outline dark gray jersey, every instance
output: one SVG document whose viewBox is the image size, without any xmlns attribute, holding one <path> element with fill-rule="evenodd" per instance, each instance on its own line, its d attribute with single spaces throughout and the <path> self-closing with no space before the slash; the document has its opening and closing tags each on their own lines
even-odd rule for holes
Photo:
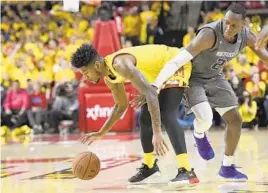
<svg viewBox="0 0 268 193">
<path fill-rule="evenodd" d="M 213 48 L 200 52 L 192 61 L 193 66 L 191 78 L 211 78 L 219 76 L 223 76 L 222 68 L 224 64 L 232 59 L 238 55 L 241 50 L 243 50 L 247 43 L 247 28 L 243 28 L 239 34 L 235 43 L 230 43 L 225 40 L 223 34 L 223 19 L 218 21 L 214 22 L 204 25 L 199 31 L 205 28 L 210 28 L 214 30 L 216 37 L 215 43 Z"/>
</svg>

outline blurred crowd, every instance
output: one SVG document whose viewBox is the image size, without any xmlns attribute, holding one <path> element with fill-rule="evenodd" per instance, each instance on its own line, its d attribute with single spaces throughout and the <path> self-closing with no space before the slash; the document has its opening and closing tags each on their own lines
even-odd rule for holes
<svg viewBox="0 0 268 193">
<path fill-rule="evenodd" d="M 1 135 L 7 134 L 9 129 L 13 130 L 14 135 L 21 133 L 45 133 L 58 133 L 63 120 L 68 120 L 72 122 L 70 131 L 76 132 L 78 126 L 77 121 L 79 105 L 77 98 L 77 90 L 78 84 L 75 73 L 72 69 L 69 61 L 72 54 L 82 43 L 91 43 L 94 36 L 94 26 L 97 19 L 105 20 L 114 19 L 116 23 L 122 47 L 127 47 L 145 44 L 154 43 L 154 37 L 158 27 L 158 19 L 160 14 L 169 15 L 173 2 L 134 2 L 130 1 L 116 2 L 87 1 L 81 2 L 79 13 L 64 12 L 62 2 L 52 2 L 46 1 L 30 2 L 24 1 L 16 2 L 15 1 L 1 3 L 1 15 L 2 19 L 1 26 L 1 88 L 1 105 L 2 109 L 1 122 Z M 241 54 L 227 65 L 224 70 L 227 78 L 237 94 L 240 104 L 240 112 L 247 127 L 254 127 L 259 124 L 265 125 L 268 121 L 268 98 L 267 94 L 268 70 L 247 47 Z M 203 1 L 202 5 L 198 27 L 189 26 L 186 34 L 181 39 L 185 47 L 195 36 L 196 29 L 206 23 L 221 19 L 224 15 L 219 3 L 211 4 Z M 246 18 L 247 25 L 257 34 L 261 27 L 261 18 L 256 16 Z M 221 121 L 216 120 L 216 126 Z"/>
<path fill-rule="evenodd" d="M 116 20 L 119 35 L 121 38 L 122 47 L 152 43 L 154 30 L 161 7 L 161 2 L 156 2 L 150 3 L 151 7 L 146 3 L 134 2 L 131 6 L 122 2 L 101 2 L 99 1 L 81 2 L 79 13 L 73 13 L 64 11 L 62 2 L 51 2 L 47 1 L 33 2 L 22 1 L 18 2 L 11 1 L 7 1 L 1 4 L 2 13 L 1 34 L 1 82 L 1 136 L 9 135 L 9 128 L 14 136 L 20 135 L 22 133 L 58 133 L 62 122 L 65 127 L 70 123 L 70 127 L 69 131 L 77 131 L 78 110 L 79 106 L 77 95 L 77 90 L 78 84 L 75 73 L 71 67 L 70 58 L 73 52 L 83 43 L 92 43 L 94 32 L 95 21 L 99 19 L 104 21 L 112 19 Z M 169 4 L 165 2 L 165 9 L 169 10 Z"/>
</svg>

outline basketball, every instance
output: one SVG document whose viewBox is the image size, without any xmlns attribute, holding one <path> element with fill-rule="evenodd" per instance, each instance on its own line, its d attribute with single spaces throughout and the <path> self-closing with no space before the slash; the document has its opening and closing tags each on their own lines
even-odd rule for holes
<svg viewBox="0 0 268 193">
<path fill-rule="evenodd" d="M 75 176 L 82 180 L 89 180 L 94 178 L 95 177 L 96 177 L 100 170 L 100 161 L 96 154 L 92 152 L 84 152 L 79 154 L 73 159 L 72 164 L 72 168 L 74 176 Z"/>
</svg>

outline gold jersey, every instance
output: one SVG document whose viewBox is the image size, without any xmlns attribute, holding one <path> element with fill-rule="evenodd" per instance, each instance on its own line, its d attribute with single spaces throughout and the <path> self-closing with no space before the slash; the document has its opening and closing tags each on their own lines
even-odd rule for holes
<svg viewBox="0 0 268 193">
<path fill-rule="evenodd" d="M 113 67 L 113 62 L 116 56 L 120 55 L 129 54 L 135 58 L 136 62 L 135 66 L 144 76 L 150 84 L 154 82 L 160 72 L 163 68 L 166 63 L 173 58 L 180 52 L 179 48 L 164 46 L 166 45 L 145 45 L 143 46 L 139 46 L 122 49 L 112 54 L 105 57 L 105 62 L 113 76 L 111 79 L 110 76 L 105 77 L 109 82 L 114 83 L 119 83 L 128 82 L 128 80 L 118 74 Z M 171 87 L 188 87 L 189 80 L 191 73 L 192 67 L 191 62 L 189 62 L 178 70 L 165 84 L 166 86 Z"/>
</svg>

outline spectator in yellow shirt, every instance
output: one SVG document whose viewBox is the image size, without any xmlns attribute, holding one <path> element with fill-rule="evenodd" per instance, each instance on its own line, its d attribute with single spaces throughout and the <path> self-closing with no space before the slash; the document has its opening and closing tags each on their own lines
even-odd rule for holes
<svg viewBox="0 0 268 193">
<path fill-rule="evenodd" d="M 146 44 L 147 38 L 148 40 L 147 35 L 147 29 L 148 21 L 151 21 L 153 26 L 155 24 L 157 19 L 156 20 L 156 16 L 155 12 L 154 12 L 149 9 L 149 5 L 148 4 L 144 4 L 142 7 L 143 11 L 140 13 L 141 23 L 140 40 L 140 41 L 142 44 Z"/>
<path fill-rule="evenodd" d="M 59 65 L 55 66 L 54 65 L 53 71 L 54 69 L 55 75 L 54 79 L 57 83 L 61 83 L 69 81 L 75 80 L 75 74 L 73 70 L 72 70 L 70 65 L 69 62 L 67 62 L 62 56 L 59 60 Z"/>
<path fill-rule="evenodd" d="M 139 39 L 141 27 L 141 21 L 140 16 L 139 16 L 137 7 L 132 7 L 134 8 L 131 8 L 129 15 L 125 16 L 123 20 L 124 30 L 126 38 L 126 40 L 130 41 L 134 47 L 140 44 Z"/>
<path fill-rule="evenodd" d="M 257 112 L 257 105 L 256 101 L 253 101 L 251 96 L 249 93 L 245 91 L 243 94 L 243 96 L 239 97 L 239 112 L 242 118 L 243 123 L 242 127 L 245 128 L 249 128 L 253 129 L 257 124 L 256 120 L 255 120 Z"/>
<path fill-rule="evenodd" d="M 162 6 L 162 2 L 163 3 L 164 15 L 167 16 L 167 15 L 170 10 L 170 6 L 168 2 L 164 2 L 156 1 L 152 3 L 152 5 L 151 10 L 155 12 L 156 12 L 157 16 L 159 16 Z"/>
<path fill-rule="evenodd" d="M 252 76 L 252 80 L 248 82 L 247 82 L 246 86 L 246 90 L 250 93 L 253 98 L 263 98 L 265 93 L 266 87 L 266 86 L 265 82 L 264 82 L 260 80 L 260 76 L 259 73 L 254 73 Z"/>
<path fill-rule="evenodd" d="M 251 66 L 248 62 L 247 60 L 247 56 L 244 54 L 242 54 L 237 57 L 239 58 L 236 58 L 231 62 L 233 66 L 233 69 L 235 73 L 239 78 L 243 80 L 244 79 L 248 78 L 250 76 Z"/>
<path fill-rule="evenodd" d="M 196 35 L 193 27 L 192 26 L 188 26 L 187 30 L 187 34 L 184 35 L 183 40 L 183 47 L 187 46 Z"/>
<path fill-rule="evenodd" d="M 224 18 L 224 14 L 223 13 L 220 9 L 219 7 L 214 7 L 214 10 L 213 11 L 208 13 L 205 18 L 205 23 L 208 23 L 216 21 Z"/>
</svg>

